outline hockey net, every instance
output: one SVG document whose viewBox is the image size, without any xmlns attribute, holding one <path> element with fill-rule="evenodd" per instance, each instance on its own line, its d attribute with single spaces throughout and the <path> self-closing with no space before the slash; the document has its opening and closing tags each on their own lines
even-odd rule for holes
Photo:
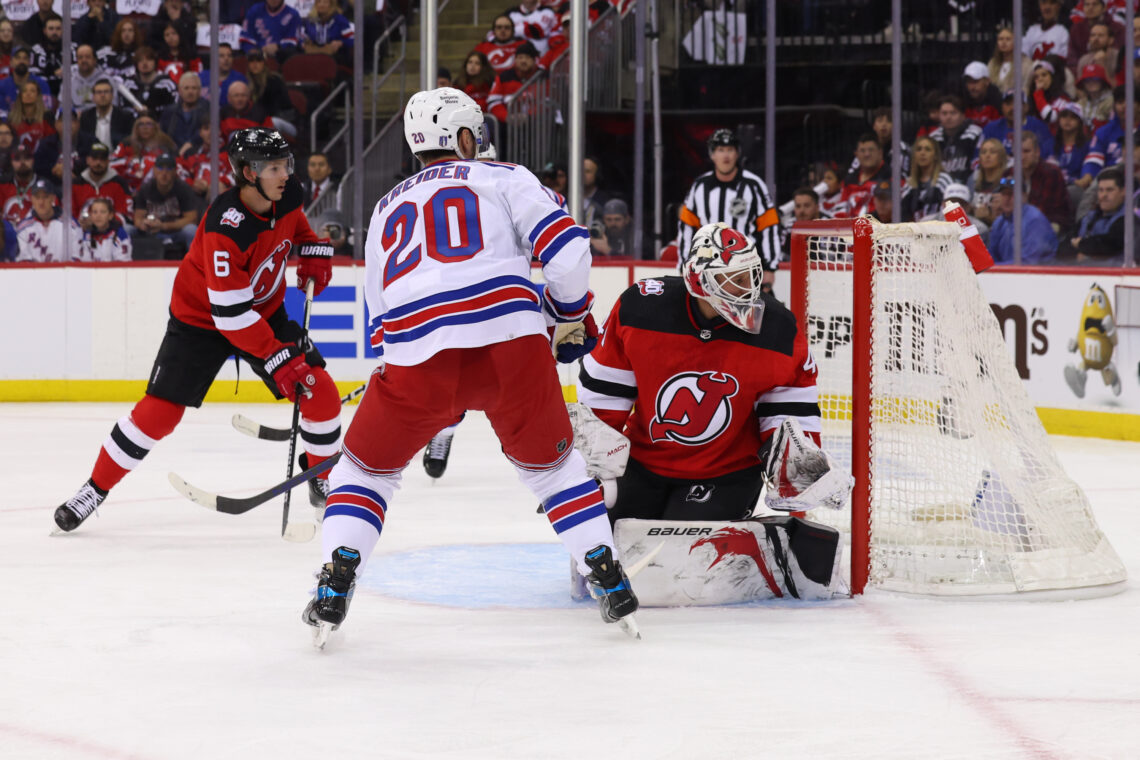
<svg viewBox="0 0 1140 760">
<path fill-rule="evenodd" d="M 1127 577 L 1122 563 L 1098 527 L 1085 494 L 1062 470 L 1007 350 L 1003 335 L 958 239 L 958 227 L 945 222 L 884 225 L 863 219 L 798 223 L 792 231 L 792 309 L 806 329 L 818 370 L 824 448 L 857 478 L 848 511 L 813 510 L 809 518 L 839 527 L 849 540 L 851 592 L 860 594 L 867 584 L 893 591 L 945 595 L 991 594 L 1085 587 L 1120 582 Z"/>
</svg>

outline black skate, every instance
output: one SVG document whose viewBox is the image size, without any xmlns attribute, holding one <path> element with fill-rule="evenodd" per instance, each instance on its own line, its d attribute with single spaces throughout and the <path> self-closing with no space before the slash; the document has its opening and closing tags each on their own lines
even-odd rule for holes
<svg viewBox="0 0 1140 760">
<path fill-rule="evenodd" d="M 323 649 L 332 631 L 337 630 L 345 618 L 354 593 L 355 581 L 355 571 L 360 563 L 360 554 L 356 550 L 341 546 L 333 552 L 333 561 L 324 565 L 320 572 L 318 584 L 315 594 L 304 610 L 302 618 L 305 623 L 318 628 L 314 635 L 314 642 L 317 647 Z"/>
<path fill-rule="evenodd" d="M 55 510 L 54 515 L 54 520 L 60 531 L 65 532 L 73 531 L 83 523 L 87 517 L 94 513 L 107 496 L 107 492 L 96 487 L 92 481 L 88 480 L 75 495 Z"/>
<path fill-rule="evenodd" d="M 585 553 L 585 562 L 592 569 L 587 579 L 591 596 L 598 600 L 602 619 L 607 623 L 618 622 L 627 633 L 636 638 L 641 637 L 633 615 L 640 605 L 620 562 L 613 559 L 611 547 L 601 545 Z"/>
<path fill-rule="evenodd" d="M 454 431 L 444 431 L 436 435 L 430 442 L 425 450 L 423 458 L 423 466 L 426 473 L 434 479 L 440 478 L 444 473 L 446 469 Z"/>
<path fill-rule="evenodd" d="M 316 477 L 308 480 L 309 496 L 310 504 L 318 511 L 318 521 L 322 520 L 328 494 L 329 490 L 328 480 L 324 477 Z M 302 470 L 309 469 L 308 459 L 306 453 L 301 453 L 299 457 L 299 463 Z"/>
</svg>

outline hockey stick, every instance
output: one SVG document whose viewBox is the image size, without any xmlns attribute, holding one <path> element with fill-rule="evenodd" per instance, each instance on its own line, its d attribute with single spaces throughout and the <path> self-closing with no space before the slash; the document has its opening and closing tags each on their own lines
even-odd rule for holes
<svg viewBox="0 0 1140 760">
<path fill-rule="evenodd" d="M 287 479 L 254 496 L 243 498 L 236 498 L 215 494 L 193 486 L 175 473 L 169 473 L 168 478 L 173 487 L 187 499 L 208 509 L 227 514 L 242 514 L 253 509 L 331 469 L 342 456 L 338 453 L 302 472 Z"/>
<path fill-rule="evenodd" d="M 283 442 L 289 440 L 291 433 L 290 429 L 275 428 L 262 425 L 239 413 L 232 416 L 232 424 L 235 429 L 249 436 L 263 440 Z M 368 384 L 364 384 L 353 390 L 341 398 L 341 405 L 345 404 L 360 396 L 365 390 Z"/>
<path fill-rule="evenodd" d="M 281 535 L 286 540 L 296 542 L 306 542 L 312 539 L 316 529 L 311 517 L 307 522 L 303 521 L 290 524 L 289 517 L 292 488 L 284 492 Z M 289 443 L 286 480 L 291 479 L 293 475 L 300 418 L 300 407 L 302 386 L 299 382 L 295 388 Z M 312 302 L 314 298 L 315 280 L 310 278 L 306 281 L 303 323 L 303 331 L 306 336 L 309 328 Z"/>
</svg>

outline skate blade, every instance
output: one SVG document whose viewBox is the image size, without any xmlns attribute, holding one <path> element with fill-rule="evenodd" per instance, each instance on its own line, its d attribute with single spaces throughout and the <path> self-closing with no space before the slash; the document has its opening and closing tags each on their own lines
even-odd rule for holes
<svg viewBox="0 0 1140 760">
<path fill-rule="evenodd" d="M 313 642 L 315 647 L 323 651 L 335 627 L 333 624 L 321 621 L 313 632 Z"/>
<path fill-rule="evenodd" d="M 621 618 L 617 621 L 622 630 L 628 635 L 634 639 L 641 640 L 642 637 L 638 625 L 632 613 Z"/>
<path fill-rule="evenodd" d="M 291 542 L 300 543 L 309 542 L 314 536 L 316 531 L 316 527 L 315 523 L 300 522 L 288 524 L 282 536 L 286 540 Z"/>
</svg>

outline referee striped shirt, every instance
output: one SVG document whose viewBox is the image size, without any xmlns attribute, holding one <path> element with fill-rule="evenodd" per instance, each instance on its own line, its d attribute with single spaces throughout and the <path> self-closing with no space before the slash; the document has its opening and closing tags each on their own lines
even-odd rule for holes
<svg viewBox="0 0 1140 760">
<path fill-rule="evenodd" d="M 740 168 L 732 181 L 719 181 L 713 171 L 700 175 L 692 185 L 679 212 L 678 252 L 680 263 L 688 258 L 694 234 L 702 225 L 721 221 L 745 235 L 755 242 L 766 269 L 775 270 L 781 257 L 779 234 L 779 216 L 764 182 L 756 174 Z"/>
</svg>

